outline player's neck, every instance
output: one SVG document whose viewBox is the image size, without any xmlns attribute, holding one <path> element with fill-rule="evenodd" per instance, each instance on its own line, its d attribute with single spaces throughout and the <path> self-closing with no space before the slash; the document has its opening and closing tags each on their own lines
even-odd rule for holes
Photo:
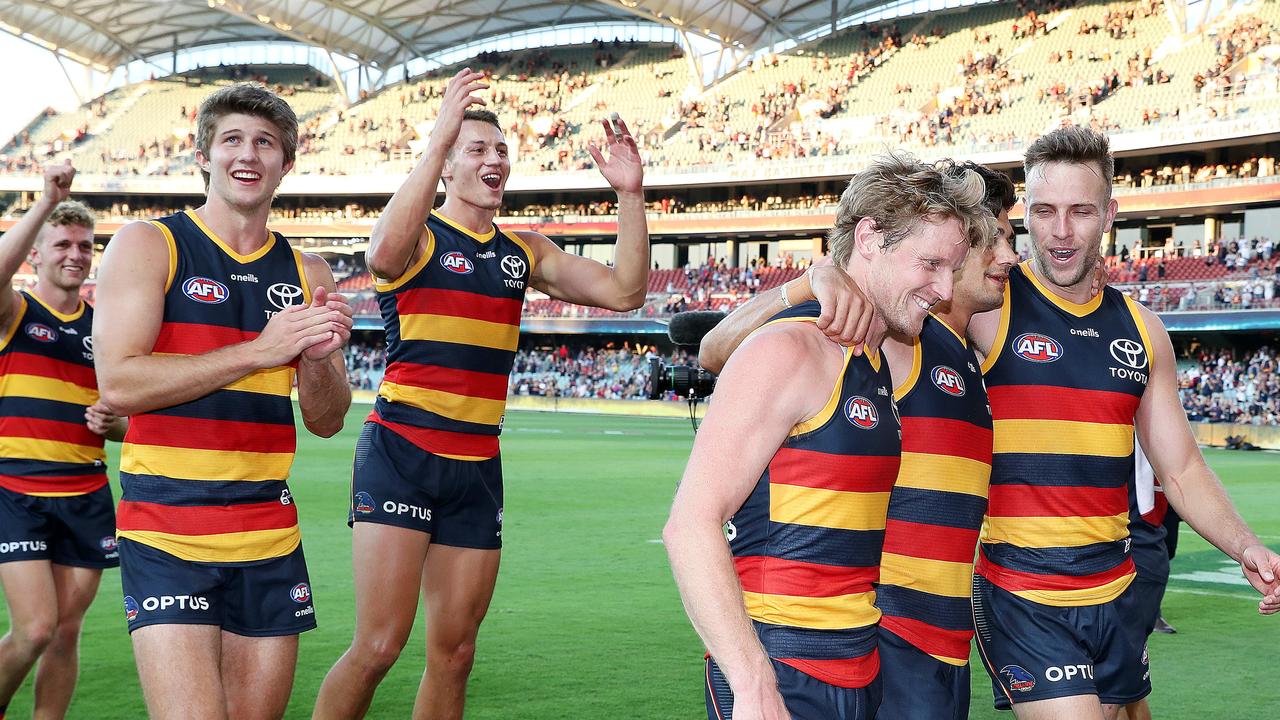
<svg viewBox="0 0 1280 720">
<path fill-rule="evenodd" d="M 458 224 L 477 234 L 482 235 L 489 232 L 493 226 L 493 220 L 496 215 L 496 210 L 480 207 L 446 194 L 445 202 L 436 211 Z"/>
<path fill-rule="evenodd" d="M 867 300 L 872 302 L 867 290 L 869 286 L 868 277 L 870 270 L 869 264 L 863 261 L 855 251 L 849 265 L 846 268 L 846 272 Z M 885 338 L 889 328 L 878 310 L 873 315 L 871 322 L 868 328 L 865 346 L 873 351 L 878 351 Z"/>
<path fill-rule="evenodd" d="M 951 303 L 941 304 L 933 311 L 935 317 L 946 324 L 957 334 L 961 337 L 967 337 L 968 327 L 974 313 L 973 308 L 966 307 L 962 304 L 953 301 Z"/>
<path fill-rule="evenodd" d="M 205 204 L 194 211 L 203 223 L 229 248 L 242 255 L 249 255 L 261 248 L 269 237 L 267 230 L 267 221 L 270 211 L 270 203 L 258 208 L 246 210 L 232 206 L 211 193 L 207 199 Z"/>
<path fill-rule="evenodd" d="M 1092 281 L 1089 275 L 1076 284 L 1069 286 L 1061 286 L 1053 282 L 1046 273 L 1041 270 L 1039 260 L 1033 258 L 1026 266 L 1041 286 L 1050 292 L 1062 299 L 1075 304 L 1084 304 L 1089 303 L 1093 296 L 1091 292 Z"/>
<path fill-rule="evenodd" d="M 50 308 L 63 315 L 70 315 L 75 313 L 79 308 L 80 299 L 79 288 L 71 289 L 59 287 L 43 279 L 38 279 L 36 284 L 31 288 L 29 292 Z"/>
</svg>

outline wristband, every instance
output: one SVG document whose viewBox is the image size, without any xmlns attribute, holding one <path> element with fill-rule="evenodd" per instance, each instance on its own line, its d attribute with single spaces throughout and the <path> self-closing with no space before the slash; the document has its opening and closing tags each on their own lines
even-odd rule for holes
<svg viewBox="0 0 1280 720">
<path fill-rule="evenodd" d="M 790 281 L 783 283 L 780 287 L 782 303 L 783 303 L 785 309 L 790 309 L 794 306 L 790 301 L 788 296 L 787 287 Z"/>
</svg>

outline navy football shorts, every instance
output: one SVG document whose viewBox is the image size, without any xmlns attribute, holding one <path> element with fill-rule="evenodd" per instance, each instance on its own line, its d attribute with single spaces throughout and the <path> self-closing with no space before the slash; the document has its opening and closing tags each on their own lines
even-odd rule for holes
<svg viewBox="0 0 1280 720">
<path fill-rule="evenodd" d="M 0 563 L 27 560 L 48 560 L 59 565 L 102 569 L 119 566 L 119 558 L 115 536 L 115 521 L 114 506 L 109 485 L 92 492 L 76 496 L 50 497 L 26 495 L 0 488 Z"/>
<path fill-rule="evenodd" d="M 294 635 L 316 628 L 314 605 L 302 545 L 286 556 L 245 563 L 208 563 L 188 561 L 147 545 L 124 538 L 119 540 L 124 607 L 129 632 L 148 625 L 169 624 L 214 625 L 234 634 L 250 637 L 265 637 Z"/>
<path fill-rule="evenodd" d="M 793 720 L 870 720 L 875 717 L 881 693 L 879 676 L 864 688 L 844 688 L 821 681 L 777 660 L 771 660 L 777 677 L 778 689 Z M 706 658 L 704 691 L 708 720 L 732 720 L 734 699 L 727 680 L 712 658 Z"/>
<path fill-rule="evenodd" d="M 1144 637 L 1148 637 L 1153 631 L 1159 615 L 1163 596 L 1167 586 L 1167 581 L 1161 582 L 1150 580 L 1138 575 L 1131 584 L 1132 598 L 1122 608 L 1126 623 L 1142 630 Z"/>
<path fill-rule="evenodd" d="M 1015 703 L 1083 695 L 1096 695 L 1103 704 L 1127 704 L 1141 699 L 1151 692 L 1148 656 L 1146 650 L 1147 632 L 1129 619 L 1137 590 L 1132 583 L 1121 596 L 1106 604 L 1072 607 L 1050 606 L 1030 601 L 999 588 L 978 574 L 974 576 L 973 607 L 979 653 L 991 677 L 996 709 L 1008 709 Z"/>
<path fill-rule="evenodd" d="M 943 662 L 924 652 L 892 632 L 881 626 L 878 638 L 878 649 L 881 666 L 880 677 L 882 689 L 882 699 L 876 720 L 968 720 L 970 700 L 970 669 L 968 665 L 958 666 Z"/>
<path fill-rule="evenodd" d="M 447 458 L 427 452 L 385 426 L 367 421 L 357 443 L 353 469 L 352 500 L 347 523 L 368 522 L 397 526 L 430 534 L 432 543 L 463 548 L 499 549 L 502 542 L 503 489 L 500 456 L 480 461 L 470 461 Z"/>
</svg>

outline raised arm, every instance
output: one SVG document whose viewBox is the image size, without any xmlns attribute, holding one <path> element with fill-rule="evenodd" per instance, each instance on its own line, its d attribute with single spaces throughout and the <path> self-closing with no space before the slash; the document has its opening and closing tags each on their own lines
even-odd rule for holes
<svg viewBox="0 0 1280 720">
<path fill-rule="evenodd" d="M 698 436 L 662 535 L 684 606 L 693 626 L 730 683 L 735 699 L 735 716 L 787 718 L 772 665 L 758 639 L 745 608 L 742 591 L 722 527 L 748 498 L 773 454 L 795 424 L 816 414 L 840 371 L 839 360 L 823 354 L 820 344 L 830 345 L 806 323 L 788 323 L 765 330 L 748 341 L 725 368 Z M 812 384 L 815 377 L 829 378 L 829 386 L 819 389 Z M 771 388 L 767 405 L 760 396 L 761 387 Z"/>
<path fill-rule="evenodd" d="M 17 304 L 16 292 L 11 289 L 13 277 L 30 254 L 41 228 L 58 204 L 69 197 L 72 181 L 76 172 L 68 160 L 65 164 L 48 166 L 44 172 L 44 186 L 41 196 L 22 218 L 7 232 L 0 236 L 0 327 L 7 327 Z"/>
<path fill-rule="evenodd" d="M 1208 466 L 1195 440 L 1178 396 L 1175 357 L 1168 334 L 1157 315 L 1142 306 L 1141 310 L 1153 345 L 1149 382 L 1137 411 L 1136 422 L 1139 439 L 1171 505 L 1185 521 L 1203 537 L 1240 564 L 1245 577 L 1264 596 L 1259 605 L 1260 613 L 1269 614 L 1280 612 L 1280 556 L 1264 546 L 1238 513 L 1217 476 Z"/>
<path fill-rule="evenodd" d="M 131 223 L 120 230 L 109 244 L 99 269 L 93 332 L 95 362 L 102 401 L 115 416 L 127 416 L 184 403 L 210 393 L 257 370 L 286 365 L 306 349 L 330 339 L 341 326 L 338 310 L 297 306 L 278 313 L 255 339 L 195 355 L 152 355 L 163 320 L 164 300 L 170 269 L 169 245 L 158 229 L 148 223 Z"/>
<path fill-rule="evenodd" d="M 732 312 L 705 337 L 700 345 L 699 362 L 704 369 L 714 373 L 723 368 L 733 352 L 751 333 L 788 306 L 817 299 L 823 309 L 816 325 L 833 341 L 854 348 L 855 354 L 860 354 L 874 315 L 872 308 L 861 291 L 844 270 L 830 263 L 820 260 L 801 276 L 784 283 L 779 290 L 771 290 L 758 295 Z"/>
<path fill-rule="evenodd" d="M 432 209 L 440 179 L 449 150 L 457 139 L 465 110 L 473 104 L 484 105 L 486 101 L 472 94 L 489 86 L 479 80 L 485 75 L 466 68 L 455 75 L 447 86 L 438 118 L 429 138 L 428 147 L 404 183 L 392 197 L 374 225 L 366 255 L 366 264 L 374 276 L 388 280 L 398 279 L 424 252 L 425 222 Z"/>
<path fill-rule="evenodd" d="M 623 312 L 640 308 L 646 299 L 650 264 L 650 250 L 643 190 L 643 166 L 636 143 L 625 123 L 615 113 L 612 123 L 605 121 L 607 160 L 601 149 L 590 143 L 588 148 L 599 170 L 618 195 L 618 231 L 613 267 L 564 251 L 539 233 L 522 232 L 520 237 L 530 244 L 536 258 L 532 281 L 533 286 L 560 300 Z"/>
<path fill-rule="evenodd" d="M 307 285 L 313 289 L 311 308 L 325 308 L 339 312 L 339 327 L 322 343 L 312 346 L 302 353 L 298 368 L 298 383 L 299 405 L 305 427 L 312 433 L 321 437 L 330 437 L 342 429 L 346 412 L 350 408 L 351 396 L 342 349 L 349 340 L 352 323 L 352 309 L 344 296 L 336 293 L 336 283 L 327 262 L 315 255 L 303 254 Z"/>
</svg>

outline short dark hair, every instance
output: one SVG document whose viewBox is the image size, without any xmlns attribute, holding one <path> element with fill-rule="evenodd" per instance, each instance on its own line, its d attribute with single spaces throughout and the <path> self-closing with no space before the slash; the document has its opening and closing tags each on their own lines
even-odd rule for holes
<svg viewBox="0 0 1280 720">
<path fill-rule="evenodd" d="M 1006 173 L 971 161 L 963 161 L 955 164 L 957 168 L 974 171 L 983 179 L 986 189 L 983 203 L 993 216 L 998 217 L 1000 213 L 1009 211 L 1016 203 L 1016 192 L 1012 181 Z"/>
<path fill-rule="evenodd" d="M 1033 168 L 1047 163 L 1092 164 L 1101 174 L 1110 196 L 1114 173 L 1114 162 L 1106 135 L 1081 126 L 1069 125 L 1054 130 L 1038 138 L 1026 151 L 1024 159 L 1024 173 L 1029 178 Z"/>
<path fill-rule="evenodd" d="M 298 141 L 298 123 L 296 115 L 288 103 L 263 85 L 252 83 L 240 83 L 219 89 L 206 98 L 200 106 L 197 116 L 196 148 L 208 158 L 214 132 L 218 121 L 225 116 L 233 114 L 243 114 L 262 118 L 274 125 L 281 135 L 281 143 L 286 164 L 294 163 Z M 202 169 L 201 173 L 207 188 L 210 174 Z"/>
<path fill-rule="evenodd" d="M 497 115 L 492 110 L 482 109 L 470 108 L 464 111 L 463 120 L 473 120 L 487 123 L 502 131 Z"/>
</svg>

